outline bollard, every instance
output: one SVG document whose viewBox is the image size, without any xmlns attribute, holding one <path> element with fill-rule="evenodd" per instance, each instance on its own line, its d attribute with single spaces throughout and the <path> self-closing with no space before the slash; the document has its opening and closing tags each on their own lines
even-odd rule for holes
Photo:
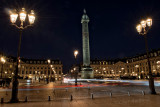
<svg viewBox="0 0 160 107">
<path fill-rule="evenodd" d="M 112 92 L 110 92 L 110 97 L 112 97 Z"/>
<path fill-rule="evenodd" d="M 4 99 L 2 97 L 1 100 L 1 104 L 4 103 Z"/>
<path fill-rule="evenodd" d="M 73 100 L 73 96 L 71 94 L 70 99 L 71 102 Z"/>
<path fill-rule="evenodd" d="M 145 95 L 145 93 L 146 92 L 142 91 L 142 95 Z"/>
<path fill-rule="evenodd" d="M 93 99 L 93 93 L 91 93 L 91 99 Z"/>
<path fill-rule="evenodd" d="M 90 87 L 88 87 L 88 90 L 90 90 Z"/>
<path fill-rule="evenodd" d="M 48 101 L 51 101 L 50 96 L 48 96 Z"/>
<path fill-rule="evenodd" d="M 6 90 L 6 95 L 8 95 L 7 91 Z"/>
<path fill-rule="evenodd" d="M 130 92 L 128 92 L 128 96 L 130 96 Z"/>
<path fill-rule="evenodd" d="M 55 93 L 55 89 L 53 89 L 53 93 Z"/>
<path fill-rule="evenodd" d="M 25 98 L 25 101 L 26 103 L 28 99 L 27 95 Z"/>
</svg>

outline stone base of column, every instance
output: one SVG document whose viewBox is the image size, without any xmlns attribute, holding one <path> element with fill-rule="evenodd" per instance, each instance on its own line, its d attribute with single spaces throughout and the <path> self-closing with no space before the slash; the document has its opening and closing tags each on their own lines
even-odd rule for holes
<svg viewBox="0 0 160 107">
<path fill-rule="evenodd" d="M 81 79 L 93 79 L 94 78 L 94 74 L 93 69 L 89 66 L 85 67 L 82 67 L 81 72 Z"/>
</svg>

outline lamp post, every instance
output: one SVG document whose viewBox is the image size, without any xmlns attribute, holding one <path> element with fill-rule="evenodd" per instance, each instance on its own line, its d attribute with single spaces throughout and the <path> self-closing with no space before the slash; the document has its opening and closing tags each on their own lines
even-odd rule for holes
<svg viewBox="0 0 160 107">
<path fill-rule="evenodd" d="M 135 69 L 136 67 L 135 72 L 137 72 L 138 76 L 138 80 L 141 79 L 140 76 L 139 69 L 139 65 L 137 65 L 136 64 Z"/>
<path fill-rule="evenodd" d="M 75 63 L 75 70 L 74 68 L 75 74 L 75 85 L 77 85 L 77 71 L 76 67 L 77 61 L 78 50 L 76 50 L 74 51 Z"/>
<path fill-rule="evenodd" d="M 41 78 L 40 77 L 40 70 L 38 73 L 38 79 L 39 83 Z"/>
<path fill-rule="evenodd" d="M 5 79 L 7 76 L 7 71 L 5 71 Z"/>
<path fill-rule="evenodd" d="M 54 67 L 52 67 L 53 75 L 53 82 L 55 82 L 55 75 L 56 73 Z"/>
<path fill-rule="evenodd" d="M 122 66 L 121 71 L 122 69 L 122 78 L 124 76 L 125 72 L 124 68 Z"/>
<path fill-rule="evenodd" d="M 5 71 L 5 88 L 7 85 L 6 86 L 7 79 L 6 81 L 7 75 L 7 71 Z"/>
<path fill-rule="evenodd" d="M 1 79 L 2 79 L 3 67 L 3 66 L 6 61 L 4 57 L 1 57 L 2 66 L 1 69 Z"/>
<path fill-rule="evenodd" d="M 10 18 L 10 20 L 12 24 L 13 25 L 17 28 L 19 29 L 19 33 L 20 33 L 19 37 L 19 41 L 17 53 L 17 60 L 16 71 L 15 69 L 13 78 L 12 87 L 12 94 L 10 102 L 11 102 L 15 103 L 19 101 L 18 98 L 18 73 L 19 69 L 20 57 L 20 51 L 21 43 L 22 31 L 28 27 L 33 25 L 34 21 L 35 21 L 35 17 L 34 12 L 32 9 L 30 14 L 28 14 L 29 23 L 31 24 L 24 26 L 24 24 L 27 14 L 25 10 L 25 8 L 21 8 L 23 9 L 19 12 L 19 16 L 18 13 L 17 14 L 16 10 L 11 11 Z M 20 19 L 20 25 L 19 27 L 16 23 L 16 19 L 17 21 L 18 15 Z"/>
<path fill-rule="evenodd" d="M 51 77 L 50 81 L 53 81 L 53 70 L 52 69 L 53 65 L 50 65 L 51 69 Z"/>
<path fill-rule="evenodd" d="M 37 71 L 35 71 L 35 83 L 37 79 Z"/>
<path fill-rule="evenodd" d="M 51 60 L 49 59 L 47 60 L 48 64 L 48 71 L 47 84 L 48 84 L 50 80 L 49 79 L 50 70 L 49 69 L 49 65 L 51 62 Z"/>
<path fill-rule="evenodd" d="M 143 36 L 144 36 L 145 44 L 146 51 L 147 55 L 148 68 L 149 72 L 149 83 L 150 93 L 152 94 L 156 94 L 155 88 L 154 85 L 154 78 L 152 76 L 151 66 L 149 56 L 148 44 L 147 37 L 148 30 L 151 28 L 152 24 L 152 19 L 149 18 L 149 19 L 141 21 L 142 22 L 138 25 L 137 26 L 136 28 L 139 34 Z"/>
</svg>

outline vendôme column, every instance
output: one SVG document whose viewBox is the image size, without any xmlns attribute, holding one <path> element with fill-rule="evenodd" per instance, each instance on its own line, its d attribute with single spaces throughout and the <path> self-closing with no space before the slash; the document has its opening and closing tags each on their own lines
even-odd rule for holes
<svg viewBox="0 0 160 107">
<path fill-rule="evenodd" d="M 81 20 L 82 26 L 82 35 L 83 49 L 83 66 L 81 70 L 81 78 L 85 79 L 89 79 L 94 78 L 94 74 L 92 68 L 90 66 L 90 55 L 89 40 L 89 30 L 88 28 L 89 18 L 86 13 L 86 11 L 84 8 L 84 13 Z"/>
</svg>

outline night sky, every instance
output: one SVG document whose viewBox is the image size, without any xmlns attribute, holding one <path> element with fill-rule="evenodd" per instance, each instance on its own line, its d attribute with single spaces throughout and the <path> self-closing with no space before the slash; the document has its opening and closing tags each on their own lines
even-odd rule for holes
<svg viewBox="0 0 160 107">
<path fill-rule="evenodd" d="M 150 1 L 144 0 L 145 1 L 139 0 L 135 1 L 129 0 L 124 1 L 122 0 L 59 0 L 0 0 L 0 50 L 8 55 L 16 56 L 18 43 L 19 33 L 17 29 L 13 26 L 11 26 L 8 13 L 8 10 L 16 8 L 17 10 L 25 7 L 29 13 L 31 9 L 35 10 L 36 16 L 35 26 L 29 28 L 24 31 L 22 36 L 21 53 L 21 57 L 38 59 L 44 58 L 59 59 L 63 61 L 64 67 L 64 71 L 65 73 L 74 62 L 73 52 L 75 48 L 81 52 L 78 56 L 78 61 L 81 62 L 82 60 L 82 33 L 81 18 L 83 14 L 83 9 L 85 8 L 90 19 L 89 25 L 90 41 L 90 47 L 91 59 L 97 58 L 102 59 L 121 58 L 125 57 L 134 56 L 137 54 L 145 52 L 144 38 L 137 33 L 136 29 L 136 25 L 143 19 L 150 17 L 153 19 L 153 25 L 148 34 L 149 49 L 156 49 L 160 48 L 160 1 L 158 2 L 151 0 Z"/>
</svg>

